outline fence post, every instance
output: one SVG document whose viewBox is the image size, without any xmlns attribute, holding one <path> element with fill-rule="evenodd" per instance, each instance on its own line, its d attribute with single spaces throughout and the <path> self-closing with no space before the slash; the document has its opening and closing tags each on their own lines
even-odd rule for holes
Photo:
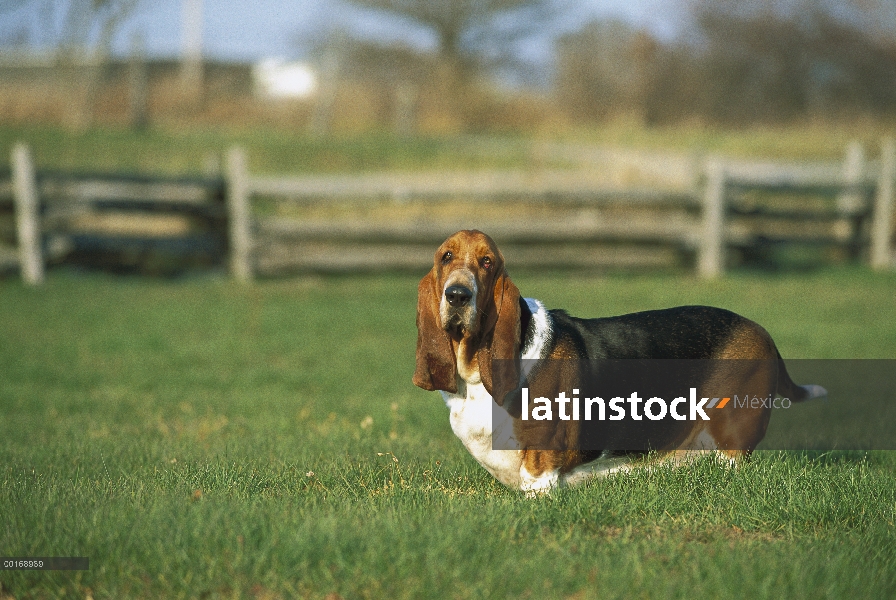
<svg viewBox="0 0 896 600">
<path fill-rule="evenodd" d="M 42 240 L 39 214 L 40 208 L 36 184 L 35 170 L 29 147 L 23 143 L 17 143 L 11 152 L 13 193 L 16 212 L 16 220 L 19 254 L 20 271 L 26 284 L 35 285 L 42 283 L 44 279 L 44 268 L 42 252 Z"/>
<path fill-rule="evenodd" d="M 249 179 L 245 154 L 241 148 L 235 146 L 228 151 L 226 170 L 227 198 L 229 222 L 230 267 L 233 277 L 241 282 L 249 282 L 253 278 Z"/>
<path fill-rule="evenodd" d="M 893 264 L 891 241 L 893 233 L 894 201 L 894 176 L 896 176 L 896 141 L 892 138 L 885 138 L 882 143 L 880 172 L 872 217 L 871 238 L 871 267 L 880 270 L 890 268 Z"/>
<path fill-rule="evenodd" d="M 835 233 L 840 239 L 849 241 L 849 254 L 852 259 L 858 258 L 861 246 L 859 237 L 861 233 L 860 221 L 866 199 L 860 187 L 864 180 L 865 168 L 865 155 L 863 146 L 859 141 L 853 140 L 848 144 L 843 164 L 842 181 L 846 189 L 839 194 L 836 199 L 837 211 L 841 215 L 835 225 Z"/>
<path fill-rule="evenodd" d="M 863 145 L 859 142 L 854 140 L 848 144 L 843 166 L 843 183 L 854 188 L 862 182 L 865 169 L 865 159 Z M 837 199 L 837 205 L 838 211 L 850 216 L 862 208 L 862 194 L 856 189 L 849 189 L 839 195 Z"/>
<path fill-rule="evenodd" d="M 725 194 L 726 188 L 724 163 L 719 159 L 711 159 L 706 164 L 706 177 L 703 204 L 703 217 L 702 236 L 698 261 L 698 274 L 705 278 L 713 278 L 722 274 L 724 266 L 724 228 Z"/>
</svg>

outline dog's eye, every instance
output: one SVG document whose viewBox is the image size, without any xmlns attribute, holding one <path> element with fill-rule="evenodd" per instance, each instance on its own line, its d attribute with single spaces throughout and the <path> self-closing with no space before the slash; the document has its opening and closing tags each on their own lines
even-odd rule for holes
<svg viewBox="0 0 896 600">
<path fill-rule="evenodd" d="M 485 269 L 489 269 L 491 268 L 493 263 L 491 258 L 487 256 L 486 256 L 481 259 L 481 266 Z"/>
<path fill-rule="evenodd" d="M 446 251 L 441 260 L 442 263 L 445 264 L 449 263 L 452 259 L 453 255 L 451 251 Z"/>
</svg>

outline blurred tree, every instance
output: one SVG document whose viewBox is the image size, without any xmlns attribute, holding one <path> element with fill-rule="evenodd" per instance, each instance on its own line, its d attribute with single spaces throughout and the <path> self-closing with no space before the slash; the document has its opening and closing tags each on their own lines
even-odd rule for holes
<svg viewBox="0 0 896 600">
<path fill-rule="evenodd" d="M 143 0 L 0 0 L 0 14 L 3 18 L 6 36 L 18 45 L 51 49 L 61 55 L 81 54 L 91 52 L 108 53 L 113 37 L 123 23 L 132 15 Z"/>
<path fill-rule="evenodd" d="M 558 63 L 555 85 L 566 110 L 577 119 L 600 120 L 625 114 L 643 118 L 645 87 L 650 84 L 655 58 L 659 45 L 655 39 L 644 31 L 639 31 L 620 21 L 593 21 L 578 31 L 558 39 Z"/>
<path fill-rule="evenodd" d="M 808 116 L 824 117 L 861 114 L 882 115 L 896 113 L 896 47 L 891 27 L 869 27 L 869 12 L 885 8 L 880 3 L 857 0 L 846 2 L 809 2 L 805 0 L 784 0 L 774 3 L 758 0 L 695 0 L 693 7 L 701 38 L 697 51 L 704 84 L 704 109 L 712 119 L 724 121 L 787 120 Z"/>
<path fill-rule="evenodd" d="M 324 79 L 363 80 L 366 91 L 382 90 L 380 103 L 396 131 L 406 134 L 418 124 L 432 130 L 449 131 L 481 126 L 481 115 L 487 113 L 496 91 L 495 81 L 523 80 L 534 71 L 522 52 L 523 41 L 535 36 L 544 36 L 572 5 L 573 0 L 341 0 L 389 23 L 405 35 L 401 41 L 388 43 L 370 39 L 363 31 L 353 31 L 351 27 L 333 28 L 316 38 L 306 36 L 302 43 L 317 60 Z M 323 132 L 332 110 L 323 110 L 333 105 L 337 86 L 333 83 L 322 87 L 318 100 L 322 109 L 314 112 L 322 118 L 312 119 L 312 130 Z M 431 36 L 432 43 L 425 49 L 420 41 L 423 30 Z"/>
<path fill-rule="evenodd" d="M 92 123 L 93 109 L 98 91 L 105 73 L 107 59 L 111 52 L 112 39 L 122 25 L 134 12 L 142 0 L 0 0 L 0 13 L 3 33 L 21 46 L 51 51 L 57 58 L 56 79 L 65 89 L 68 100 L 65 121 L 76 129 L 86 128 Z"/>
<path fill-rule="evenodd" d="M 428 30 L 436 38 L 436 51 L 442 63 L 460 80 L 470 80 L 484 68 L 493 68 L 518 60 L 518 43 L 524 39 L 550 28 L 551 24 L 566 12 L 572 0 L 344 0 L 349 4 L 387 14 Z"/>
<path fill-rule="evenodd" d="M 600 120 L 621 113 L 639 115 L 647 124 L 696 119 L 735 124 L 790 121 L 809 118 L 893 117 L 896 113 L 896 0 L 683 0 L 693 24 L 678 41 L 664 42 L 619 23 L 594 22 L 560 39 L 556 91 L 563 106 L 574 119 Z"/>
<path fill-rule="evenodd" d="M 349 93 L 348 88 L 363 89 L 369 105 L 375 105 L 376 120 L 384 127 L 391 125 L 399 134 L 407 134 L 413 130 L 417 103 L 418 87 L 436 67 L 432 56 L 424 54 L 406 45 L 385 45 L 367 41 L 348 38 L 342 30 L 335 30 L 326 42 L 320 42 L 312 50 L 317 56 L 320 84 L 309 124 L 310 131 L 317 135 L 330 133 L 337 110 L 337 97 L 350 97 L 356 104 L 365 102 L 355 93 Z"/>
</svg>

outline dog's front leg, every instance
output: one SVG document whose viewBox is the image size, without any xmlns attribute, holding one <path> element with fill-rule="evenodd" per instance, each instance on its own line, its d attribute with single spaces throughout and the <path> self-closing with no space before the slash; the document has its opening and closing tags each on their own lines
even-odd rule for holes
<svg viewBox="0 0 896 600">
<path fill-rule="evenodd" d="M 525 492 L 527 498 L 532 498 L 549 493 L 552 489 L 558 486 L 560 479 L 560 468 L 541 470 L 539 474 L 534 474 L 528 471 L 525 460 L 520 467 L 520 487 L 521 491 Z"/>
</svg>

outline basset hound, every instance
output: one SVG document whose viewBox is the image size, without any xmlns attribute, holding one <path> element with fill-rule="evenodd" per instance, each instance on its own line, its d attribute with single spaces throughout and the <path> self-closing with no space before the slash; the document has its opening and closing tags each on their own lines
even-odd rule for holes
<svg viewBox="0 0 896 600">
<path fill-rule="evenodd" d="M 428 391 L 439 390 L 450 410 L 450 426 L 474 458 L 504 485 L 536 495 L 556 487 L 630 468 L 632 462 L 645 454 L 678 463 L 698 453 L 713 452 L 730 461 L 749 454 L 764 437 L 772 409 L 764 402 L 711 410 L 706 397 L 695 403 L 694 390 L 748 395 L 752 400 L 785 397 L 795 402 L 827 394 L 821 386 L 798 386 L 792 381 L 769 334 L 759 325 L 725 309 L 689 306 L 595 319 L 575 318 L 560 310 L 547 310 L 540 301 L 522 297 L 507 272 L 502 254 L 490 236 L 473 229 L 453 233 L 436 251 L 432 269 L 418 286 L 416 367 L 412 383 Z M 621 377 L 606 361 L 633 364 L 645 360 L 650 365 L 692 365 L 675 371 L 687 372 L 691 382 L 689 419 L 687 397 L 678 398 L 670 408 L 638 404 L 631 396 L 614 398 L 619 412 L 628 404 L 634 413 L 626 419 L 607 418 L 601 397 L 601 420 L 578 420 L 579 406 L 569 407 L 571 395 L 601 383 L 613 384 L 608 389 L 623 389 L 619 382 L 626 380 L 637 398 L 631 378 Z M 541 419 L 528 407 L 557 397 L 559 418 Z M 719 365 L 743 364 L 742 368 L 720 369 Z M 661 407 L 666 418 L 653 420 Z M 648 415 L 633 415 L 640 408 Z"/>
</svg>

